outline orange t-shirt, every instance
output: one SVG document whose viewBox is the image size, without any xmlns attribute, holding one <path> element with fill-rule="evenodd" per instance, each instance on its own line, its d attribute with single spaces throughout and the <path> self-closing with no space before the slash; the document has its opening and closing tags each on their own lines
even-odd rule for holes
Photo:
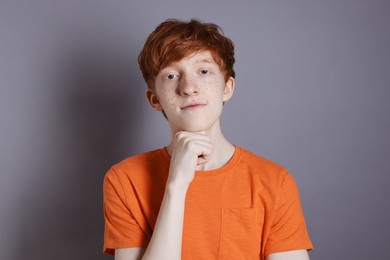
<svg viewBox="0 0 390 260">
<path fill-rule="evenodd" d="M 292 176 L 283 167 L 236 146 L 235 154 L 226 165 L 218 169 L 209 171 L 197 171 L 190 185 L 186 196 L 182 244 L 182 259 L 263 259 L 267 254 L 292 250 L 311 249 L 312 245 L 307 231 L 297 188 Z M 113 254 L 116 248 L 147 247 L 152 234 L 164 192 L 170 162 L 170 158 L 165 148 L 130 157 L 113 166 L 104 177 L 104 214 L 105 218 L 104 253 Z"/>
</svg>

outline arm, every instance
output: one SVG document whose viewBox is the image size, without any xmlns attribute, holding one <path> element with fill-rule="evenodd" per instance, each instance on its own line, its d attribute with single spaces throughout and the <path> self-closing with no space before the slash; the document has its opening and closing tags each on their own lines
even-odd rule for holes
<svg viewBox="0 0 390 260">
<path fill-rule="evenodd" d="M 136 247 L 138 248 L 126 248 L 116 249 L 115 252 L 115 260 L 137 260 L 141 259 L 145 251 L 145 248 L 140 248 Z"/>
<path fill-rule="evenodd" d="M 279 181 L 274 213 L 274 217 L 272 223 L 265 249 L 265 254 L 270 256 L 275 252 L 285 252 L 275 255 L 283 258 L 274 258 L 277 259 L 303 259 L 301 258 L 294 258 L 308 253 L 305 251 L 313 248 L 313 247 L 308 234 L 302 208 L 300 201 L 298 188 L 291 174 L 289 174 L 285 168 L 281 168 L 281 177 Z"/>
<path fill-rule="evenodd" d="M 194 176 L 197 165 L 207 162 L 212 149 L 209 137 L 201 133 L 179 132 L 173 141 L 173 150 L 168 178 L 164 195 L 151 240 L 146 250 L 139 248 L 116 249 L 115 254 L 115 260 L 126 260 L 141 259 L 181 260 L 181 250 L 185 200 L 187 189 Z"/>
<path fill-rule="evenodd" d="M 309 260 L 309 256 L 307 251 L 305 250 L 293 250 L 295 251 L 290 251 L 277 253 L 273 253 L 266 256 L 266 260 Z"/>
</svg>

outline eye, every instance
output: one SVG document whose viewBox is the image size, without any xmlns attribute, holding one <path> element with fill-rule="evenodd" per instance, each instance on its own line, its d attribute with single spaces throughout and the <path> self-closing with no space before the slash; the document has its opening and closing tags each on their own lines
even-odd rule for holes
<svg viewBox="0 0 390 260">
<path fill-rule="evenodd" d="M 204 69 L 200 71 L 202 75 L 203 74 L 204 75 L 209 73 L 210 72 L 206 69 Z"/>
<path fill-rule="evenodd" d="M 178 77 L 178 75 L 176 74 L 170 74 L 165 77 L 169 80 L 172 80 Z"/>
</svg>

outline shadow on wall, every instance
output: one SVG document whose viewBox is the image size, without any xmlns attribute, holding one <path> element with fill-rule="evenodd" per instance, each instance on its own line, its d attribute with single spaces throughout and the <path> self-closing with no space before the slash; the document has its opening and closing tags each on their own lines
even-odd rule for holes
<svg viewBox="0 0 390 260">
<path fill-rule="evenodd" d="M 17 259 L 103 259 L 111 259 L 102 254 L 103 236 L 102 185 L 103 176 L 110 166 L 127 156 L 135 153 L 137 142 L 135 132 L 139 133 L 142 119 L 140 111 L 145 100 L 139 98 L 144 92 L 141 83 L 138 69 L 135 68 L 135 58 L 124 55 L 118 51 L 105 49 L 105 52 L 87 49 L 66 54 L 66 62 L 61 61 L 55 69 L 56 78 L 53 109 L 50 113 L 49 134 L 47 142 L 41 147 L 46 157 L 32 173 L 38 177 L 24 192 L 27 204 L 23 214 L 24 223 L 21 222 L 18 246 L 20 254 Z"/>
</svg>

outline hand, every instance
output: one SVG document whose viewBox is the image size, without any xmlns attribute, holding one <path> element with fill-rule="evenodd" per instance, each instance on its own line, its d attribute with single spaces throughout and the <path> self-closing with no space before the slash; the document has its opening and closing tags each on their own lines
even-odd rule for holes
<svg viewBox="0 0 390 260">
<path fill-rule="evenodd" d="M 213 148 L 209 137 L 203 132 L 192 132 L 182 131 L 175 134 L 173 142 L 173 151 L 172 153 L 170 169 L 168 181 L 171 182 L 188 186 L 193 179 L 194 175 L 197 165 L 203 164 L 207 162 L 210 158 L 211 153 Z"/>
</svg>

